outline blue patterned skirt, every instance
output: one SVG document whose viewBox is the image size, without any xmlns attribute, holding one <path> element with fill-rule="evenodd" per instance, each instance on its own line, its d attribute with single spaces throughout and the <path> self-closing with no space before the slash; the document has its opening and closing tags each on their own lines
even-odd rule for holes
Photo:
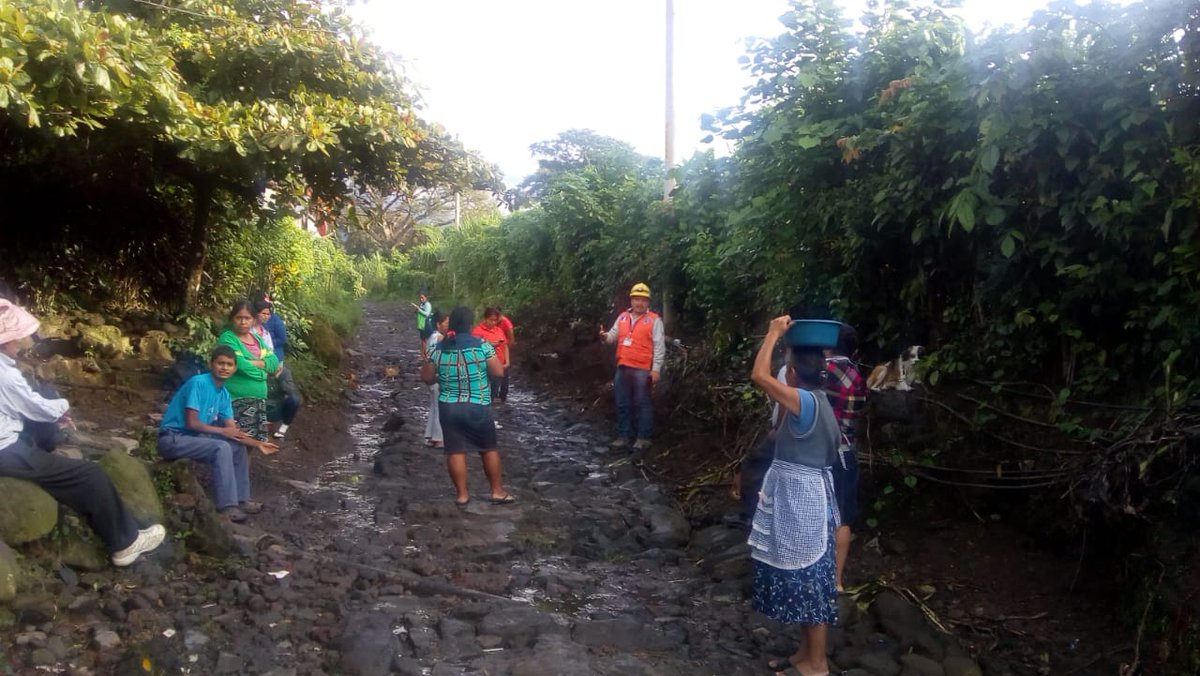
<svg viewBox="0 0 1200 676">
<path fill-rule="evenodd" d="M 826 552 L 813 564 L 805 568 L 790 570 L 779 569 L 759 561 L 753 560 L 753 583 L 752 608 L 774 620 L 788 624 L 809 625 L 832 625 L 837 622 L 838 604 L 835 582 L 835 554 L 834 519 L 830 512 Z"/>
</svg>

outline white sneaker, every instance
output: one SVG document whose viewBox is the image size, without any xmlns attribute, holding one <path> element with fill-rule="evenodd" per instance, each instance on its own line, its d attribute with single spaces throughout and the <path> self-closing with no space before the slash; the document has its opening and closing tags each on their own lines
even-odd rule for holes
<svg viewBox="0 0 1200 676">
<path fill-rule="evenodd" d="M 279 428 L 274 432 L 273 437 L 276 439 L 281 439 L 285 438 L 286 433 L 289 427 L 287 424 L 280 424 Z"/>
<path fill-rule="evenodd" d="M 155 550 L 163 541 L 167 532 L 162 525 L 156 524 L 144 529 L 139 530 L 138 535 L 134 542 L 124 549 L 112 554 L 112 562 L 115 566 L 124 567 L 131 565 L 143 554 Z"/>
</svg>

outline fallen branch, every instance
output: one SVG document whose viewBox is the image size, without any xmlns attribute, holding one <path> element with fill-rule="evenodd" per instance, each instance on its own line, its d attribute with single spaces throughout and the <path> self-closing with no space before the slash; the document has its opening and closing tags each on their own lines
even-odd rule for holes
<svg viewBox="0 0 1200 676">
<path fill-rule="evenodd" d="M 957 392 L 953 395 L 965 400 L 977 404 L 978 406 L 990 409 L 1005 417 L 1032 425 L 1057 431 L 1061 431 L 1057 425 L 1052 424 L 1022 416 L 1012 413 L 995 405 L 970 396 Z"/>
</svg>

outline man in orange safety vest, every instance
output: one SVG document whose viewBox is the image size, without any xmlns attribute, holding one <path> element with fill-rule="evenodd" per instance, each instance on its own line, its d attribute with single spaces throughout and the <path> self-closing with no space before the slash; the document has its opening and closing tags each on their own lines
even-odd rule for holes
<svg viewBox="0 0 1200 676">
<path fill-rule="evenodd" d="M 663 322 L 657 314 L 649 310 L 650 289 L 645 283 L 636 283 L 630 291 L 630 308 L 619 315 L 610 329 L 600 331 L 601 338 L 608 344 L 616 343 L 617 370 L 614 379 L 614 389 L 618 420 L 618 435 L 612 446 L 616 448 L 626 448 L 634 437 L 631 413 L 637 411 L 637 435 L 632 448 L 642 450 L 650 446 L 653 417 L 651 397 L 651 387 L 659 381 L 665 355 L 665 338 Z"/>
</svg>

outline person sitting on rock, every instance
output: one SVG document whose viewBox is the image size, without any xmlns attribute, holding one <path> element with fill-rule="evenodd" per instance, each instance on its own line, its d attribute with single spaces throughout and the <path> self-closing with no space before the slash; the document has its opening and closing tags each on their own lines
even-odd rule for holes
<svg viewBox="0 0 1200 676">
<path fill-rule="evenodd" d="M 246 521 L 246 515 L 261 512 L 261 504 L 250 500 L 249 466 L 246 446 L 253 446 L 268 454 L 278 450 L 273 444 L 261 442 L 240 430 L 235 424 L 230 396 L 224 385 L 236 370 L 236 355 L 230 347 L 219 344 L 213 351 L 210 361 L 210 372 L 192 376 L 174 395 L 161 422 L 157 437 L 159 455 L 168 460 L 189 459 L 207 464 L 211 470 L 215 506 L 234 523 Z"/>
<path fill-rule="evenodd" d="M 155 524 L 143 529 L 130 515 L 112 483 L 99 465 L 90 461 L 59 456 L 52 453 L 57 442 L 59 423 L 69 423 L 67 399 L 47 398 L 34 391 L 16 366 L 15 358 L 39 326 L 38 320 L 22 308 L 5 299 L 0 299 L 0 475 L 34 483 L 51 495 L 54 499 L 81 514 L 104 543 L 114 565 L 121 567 L 132 565 L 142 554 L 152 551 L 162 543 L 166 533 L 163 525 Z"/>
</svg>

